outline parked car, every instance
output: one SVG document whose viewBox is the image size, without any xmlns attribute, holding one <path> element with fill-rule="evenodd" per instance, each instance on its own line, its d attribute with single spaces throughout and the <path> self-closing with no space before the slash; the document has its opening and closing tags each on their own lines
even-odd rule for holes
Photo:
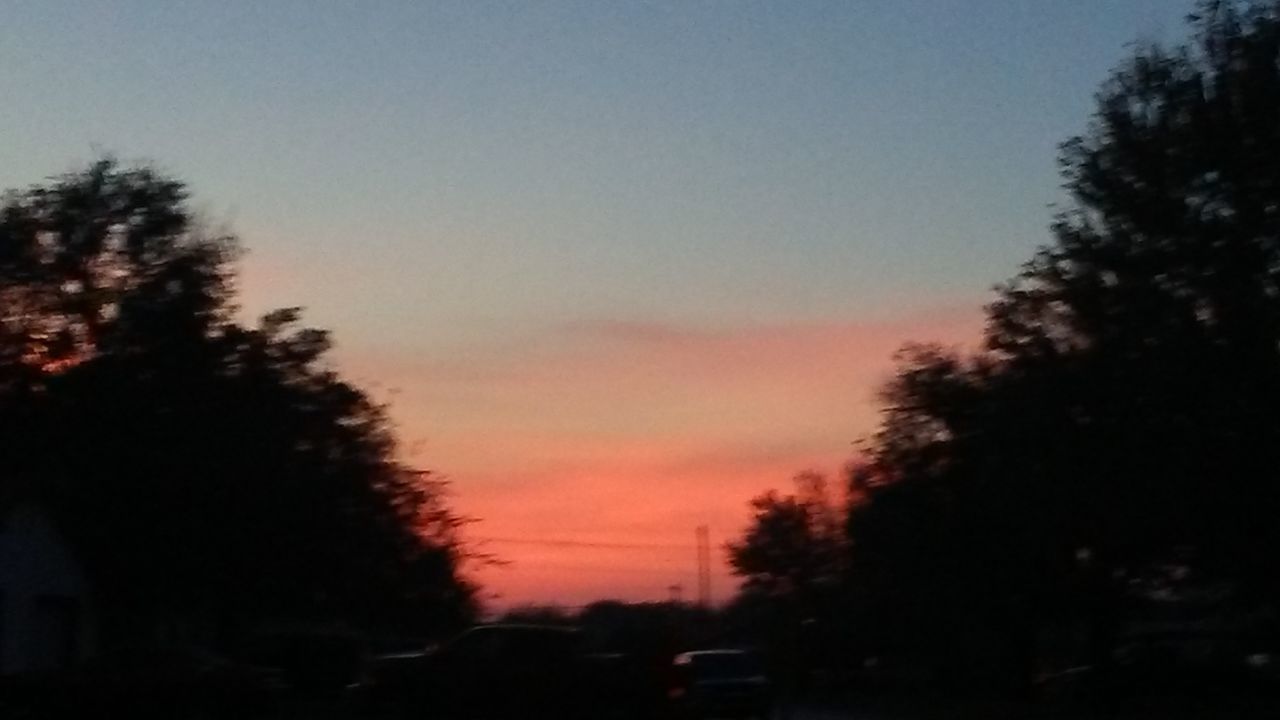
<svg viewBox="0 0 1280 720">
<path fill-rule="evenodd" d="M 302 628 L 260 632 L 250 637 L 241 647 L 239 658 L 246 665 L 268 669 L 274 673 L 282 686 L 282 694 L 287 701 L 316 701 L 331 706 L 357 707 L 364 703 L 372 689 L 372 670 L 371 657 L 364 638 L 357 634 L 341 630 Z"/>
<path fill-rule="evenodd" d="M 486 717 L 575 717 L 592 705 L 596 683 L 591 682 L 587 657 L 583 651 L 580 633 L 573 629 L 531 625 L 486 625 L 470 629 L 432 652 L 424 666 L 425 681 L 420 703 L 428 706 L 421 709 L 438 717 L 461 718 Z"/>
<path fill-rule="evenodd" d="M 372 655 L 370 660 L 371 690 L 368 696 L 369 711 L 376 714 L 399 716 L 413 711 L 423 695 L 422 689 L 431 673 L 433 648 L 424 643 L 419 646 L 385 649 Z"/>
<path fill-rule="evenodd" d="M 760 661 L 752 652 L 734 649 L 716 649 L 687 652 L 677 655 L 673 662 L 673 683 L 668 695 L 676 715 L 684 718 L 745 717 L 768 718 L 772 713 L 773 701 L 771 687 Z"/>
</svg>

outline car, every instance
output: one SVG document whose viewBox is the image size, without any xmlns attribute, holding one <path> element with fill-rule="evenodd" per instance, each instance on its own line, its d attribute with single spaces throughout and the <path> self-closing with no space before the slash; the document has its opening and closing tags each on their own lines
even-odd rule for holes
<svg viewBox="0 0 1280 720">
<path fill-rule="evenodd" d="M 415 709 L 415 701 L 420 698 L 424 679 L 430 675 L 434 648 L 425 643 L 391 649 L 383 648 L 372 655 L 370 661 L 370 671 L 372 686 L 368 695 L 369 709 L 374 715 L 409 714 Z"/>
<path fill-rule="evenodd" d="M 675 715 L 685 718 L 740 718 L 745 717 L 768 718 L 772 713 L 772 688 L 759 659 L 753 652 L 737 649 L 711 649 L 680 653 L 673 659 L 673 678 L 669 696 Z"/>
<path fill-rule="evenodd" d="M 476 626 L 443 644 L 431 653 L 424 668 L 425 678 L 422 709 L 436 716 L 452 718 L 514 716 L 572 717 L 580 714 L 590 702 L 593 683 L 588 682 L 586 659 L 580 633 L 574 629 L 550 626 L 510 624 Z"/>
<path fill-rule="evenodd" d="M 246 665 L 271 670 L 282 687 L 281 696 L 289 703 L 322 703 L 328 706 L 359 708 L 367 701 L 373 682 L 372 658 L 365 639 L 357 633 L 325 628 L 288 628 L 260 632 L 250 636 L 240 649 L 239 660 Z"/>
</svg>

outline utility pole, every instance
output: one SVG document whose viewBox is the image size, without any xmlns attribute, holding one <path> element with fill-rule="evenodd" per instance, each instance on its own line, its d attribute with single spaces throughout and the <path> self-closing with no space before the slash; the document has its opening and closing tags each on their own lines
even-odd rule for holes
<svg viewBox="0 0 1280 720">
<path fill-rule="evenodd" d="M 709 528 L 705 525 L 696 527 L 696 537 L 698 576 L 698 597 L 699 605 L 705 609 L 709 609 L 711 605 L 711 582 Z"/>
</svg>

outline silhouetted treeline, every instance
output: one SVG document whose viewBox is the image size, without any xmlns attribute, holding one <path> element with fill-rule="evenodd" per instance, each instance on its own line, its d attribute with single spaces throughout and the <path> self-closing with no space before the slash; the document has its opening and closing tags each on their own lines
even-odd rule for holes
<svg viewBox="0 0 1280 720">
<path fill-rule="evenodd" d="M 725 625 L 720 615 L 712 610 L 685 603 L 659 602 L 630 603 L 603 599 L 578 609 L 568 609 L 556 606 L 531 605 L 513 608 L 501 616 L 499 623 L 575 627 L 584 634 L 587 647 L 591 652 L 665 656 L 667 663 L 675 653 L 723 644 L 736 645 L 744 638 Z"/>
<path fill-rule="evenodd" d="M 731 548 L 731 560 L 748 581 L 744 602 L 776 602 L 793 609 L 793 636 L 807 623 L 829 627 L 820 637 L 850 664 L 896 657 L 931 683 L 972 686 L 983 678 L 1012 689 L 1065 664 L 1110 670 L 1124 653 L 1127 629 L 1148 600 L 1167 612 L 1212 595 L 1224 633 L 1261 635 L 1259 624 L 1280 606 L 1280 199 L 1280 3 L 1204 2 L 1190 19 L 1195 37 L 1182 47 L 1142 46 L 1102 85 L 1089 129 L 1063 144 L 1059 161 L 1069 199 L 1052 224 L 1053 241 L 1039 251 L 988 305 L 983 348 L 973 353 L 920 344 L 903 350 L 897 375 L 883 391 L 884 419 L 851 472 L 849 506 L 839 542 L 822 537 L 813 507 L 802 498 L 764 498 L 747 539 Z M 842 552 L 842 563 L 822 561 L 834 548 Z"/>
<path fill-rule="evenodd" d="M 463 623 L 473 613 L 473 590 L 459 574 L 458 519 L 445 503 L 440 484 L 399 460 L 394 432 L 381 406 L 339 375 L 328 360 L 328 333 L 300 326 L 296 309 L 274 311 L 250 327 L 237 320 L 234 288 L 238 240 L 197 223 L 188 207 L 185 186 L 148 168 L 126 168 L 109 159 L 37 186 L 7 193 L 0 209 L 0 450 L 0 499 L 7 503 L 33 501 L 47 508 L 92 576 L 105 636 L 131 636 L 159 625 L 211 636 L 269 618 L 310 617 L 427 633 Z"/>
</svg>

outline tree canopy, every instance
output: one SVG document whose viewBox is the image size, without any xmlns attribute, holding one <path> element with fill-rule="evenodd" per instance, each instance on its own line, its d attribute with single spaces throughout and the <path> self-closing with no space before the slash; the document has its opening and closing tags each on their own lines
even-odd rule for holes
<svg viewBox="0 0 1280 720">
<path fill-rule="evenodd" d="M 298 309 L 275 310 L 249 326 L 237 320 L 234 283 L 239 241 L 194 220 L 184 185 L 149 168 L 127 168 L 106 158 L 85 169 L 4 196 L 0 219 L 0 429 L 9 440 L 0 451 L 0 480 L 8 497 L 33 497 L 48 505 L 81 552 L 108 600 L 137 614 L 198 612 L 229 621 L 316 614 L 358 622 L 400 623 L 425 630 L 461 621 L 472 610 L 473 590 L 460 573 L 464 554 L 457 533 L 461 520 L 447 506 L 443 484 L 402 462 L 386 409 L 341 377 L 328 359 L 329 334 L 300 325 Z"/>
<path fill-rule="evenodd" d="M 938 658 L 941 667 L 970 669 L 985 661 L 1026 666 L 1032 630 L 1073 614 L 1093 627 L 1093 652 L 1104 653 L 1116 597 L 1143 583 L 1151 568 L 1176 563 L 1187 571 L 1229 582 L 1248 603 L 1280 602 L 1280 482 L 1280 174 L 1280 2 L 1202 2 L 1191 18 L 1192 38 L 1182 46 L 1143 45 L 1112 73 L 1096 95 L 1096 111 L 1084 133 L 1063 143 L 1059 159 L 1067 199 L 1051 225 L 1052 237 L 1013 278 L 996 289 L 980 350 L 968 352 L 921 343 L 902 350 L 897 373 L 882 391 L 883 417 L 851 475 L 845 612 L 863 615 L 862 632 Z M 762 518 L 785 509 L 775 499 L 760 507 L 746 546 L 759 534 Z"/>
<path fill-rule="evenodd" d="M 1081 557 L 1122 579 L 1174 556 L 1194 557 L 1197 571 L 1229 577 L 1245 588 L 1275 596 L 1280 539 L 1274 520 L 1280 508 L 1280 415 L 1280 253 L 1280 3 L 1207 2 L 1193 18 L 1194 39 L 1182 47 L 1143 46 L 1102 85 L 1089 129 L 1062 145 L 1060 163 L 1069 201 L 1052 226 L 1053 242 L 1039 250 L 989 307 L 984 349 L 972 355 L 925 345 L 905 350 L 897 377 L 886 387 L 884 422 L 870 442 L 861 477 L 870 498 L 850 514 L 854 577 L 906 602 L 924 603 L 931 614 L 985 609 L 1002 618 L 1021 612 L 1051 613 L 1054 606 L 1079 600 L 1067 590 L 1081 584 Z"/>
<path fill-rule="evenodd" d="M 843 539 L 838 509 L 829 496 L 826 479 L 816 472 L 805 472 L 795 476 L 796 492 L 784 496 L 770 490 L 752 500 L 753 518 L 743 538 L 727 546 L 730 564 L 734 572 L 745 579 L 747 591 L 763 593 L 770 596 L 788 596 L 807 601 L 824 585 L 831 585 L 839 576 Z"/>
</svg>

